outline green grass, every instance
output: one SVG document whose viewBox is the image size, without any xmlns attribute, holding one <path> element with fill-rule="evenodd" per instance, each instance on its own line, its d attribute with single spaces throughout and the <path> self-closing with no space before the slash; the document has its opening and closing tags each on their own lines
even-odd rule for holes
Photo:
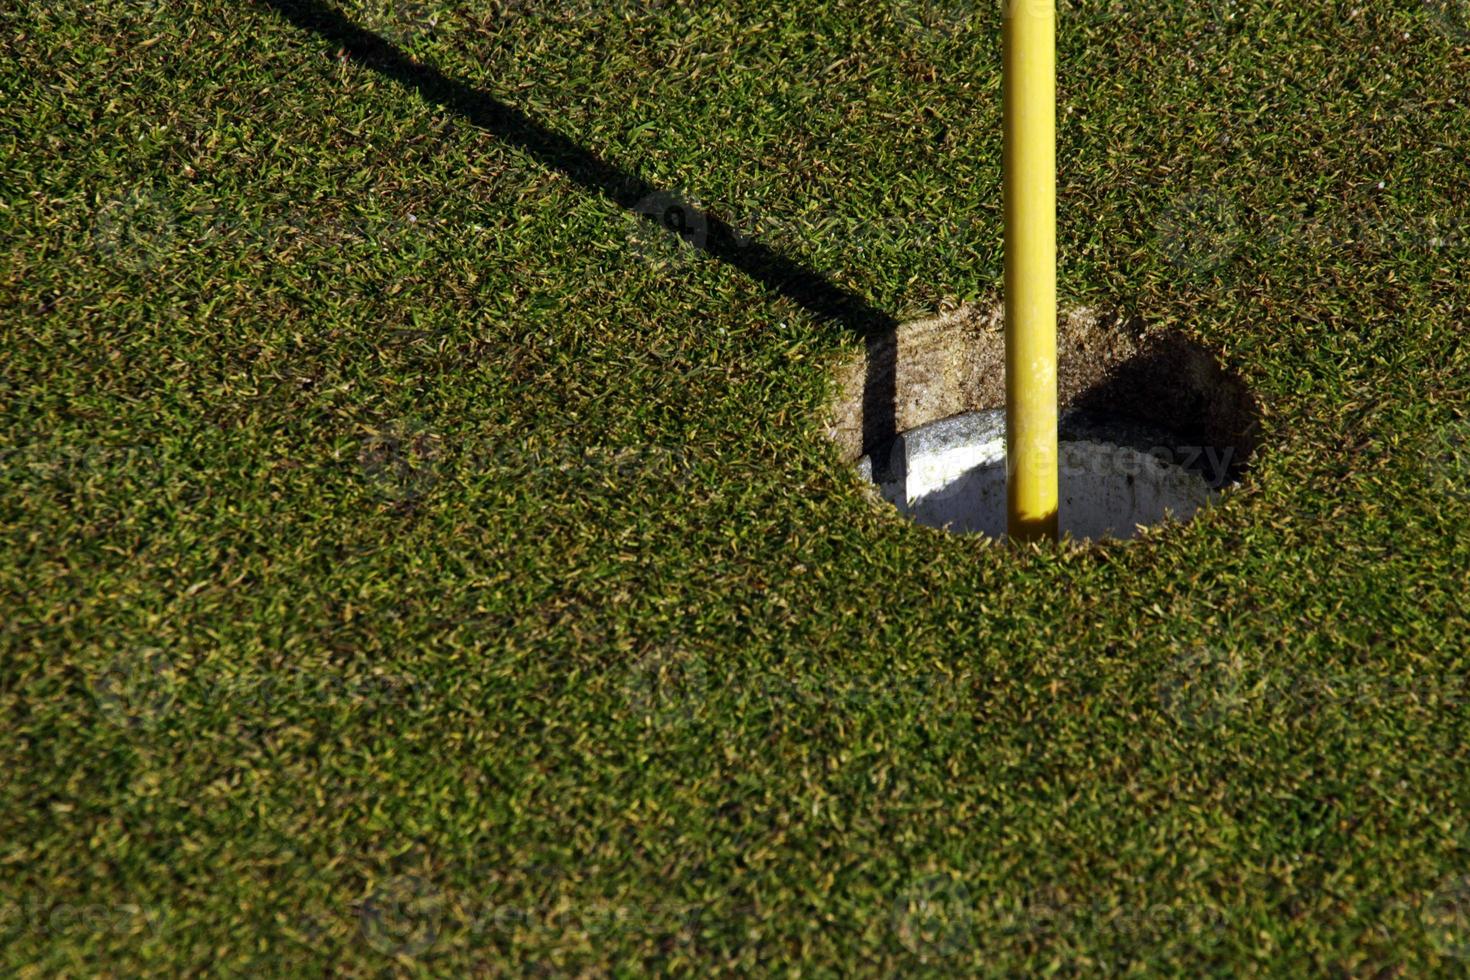
<svg viewBox="0 0 1470 980">
<path fill-rule="evenodd" d="M 213 973 L 932 975 L 1033 972 L 1412 976 L 1470 971 L 1470 649 L 1464 593 L 1469 565 L 1470 25 L 1454 4 L 1065 4 L 1061 32 L 1062 289 L 1066 301 L 1138 313 L 1216 348 L 1262 400 L 1266 440 L 1246 485 L 1187 528 L 1087 551 L 1014 550 L 916 528 L 875 506 L 819 433 L 834 359 L 861 349 L 851 321 L 820 316 L 776 280 L 805 268 L 897 320 L 999 293 L 999 17 L 991 5 L 886 2 L 342 3 L 347 19 L 569 141 L 490 133 L 261 5 L 242 0 L 18 1 L 0 13 L 8 53 L 0 70 L 0 461 L 0 944 L 5 972 L 36 976 Z M 754 238 L 722 259 L 676 245 L 617 203 L 639 186 L 682 192 Z M 603 194 L 575 145 L 629 178 Z"/>
</svg>

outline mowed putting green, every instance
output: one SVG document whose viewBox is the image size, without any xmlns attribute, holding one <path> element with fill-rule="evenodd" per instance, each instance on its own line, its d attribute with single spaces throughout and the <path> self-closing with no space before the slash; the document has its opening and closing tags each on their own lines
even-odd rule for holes
<svg viewBox="0 0 1470 980">
<path fill-rule="evenodd" d="M 1260 435 L 1240 482 L 1191 522 L 1084 549 L 1004 545 L 918 526 L 881 501 L 827 435 L 841 371 L 901 324 L 1001 298 L 999 5 L 907 2 L 309 2 L 305 0 L 19 0 L 0 13 L 8 55 L 0 68 L 0 645 L 0 959 L 7 974 L 856 975 L 1080 973 L 1450 975 L 1470 969 L 1470 665 L 1465 594 L 1470 558 L 1470 26 L 1459 4 L 1065 3 L 1058 19 L 1059 300 L 1197 343 L 1246 386 L 1259 409 Z M 870 412 L 867 444 L 894 435 Z"/>
</svg>

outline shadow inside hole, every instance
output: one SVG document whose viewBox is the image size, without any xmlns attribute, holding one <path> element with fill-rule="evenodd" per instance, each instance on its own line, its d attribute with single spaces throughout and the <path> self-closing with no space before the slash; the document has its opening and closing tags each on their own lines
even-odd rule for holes
<svg viewBox="0 0 1470 980">
<path fill-rule="evenodd" d="M 1202 345 L 1177 332 L 1144 337 L 1137 352 L 1111 368 L 1100 380 L 1084 389 L 1070 401 L 1068 422 L 1079 439 L 1104 429 L 1115 439 L 1120 436 L 1118 422 L 1134 422 L 1139 428 L 1133 433 L 1122 432 L 1126 444 L 1147 452 L 1162 444 L 1174 449 L 1177 462 L 1204 475 L 1215 490 L 1242 479 L 1259 444 L 1260 406 L 1241 378 L 1221 364 L 1217 357 Z"/>
<path fill-rule="evenodd" d="M 1136 352 L 1097 374 L 1097 381 L 1080 387 L 1059 421 L 1059 521 L 1062 533 L 1078 540 L 1136 537 L 1140 529 L 1173 520 L 1186 521 L 1244 475 L 1258 444 L 1259 408 L 1240 378 L 1227 371 L 1207 349 L 1183 336 L 1170 334 L 1141 339 Z M 903 432 L 859 462 L 860 471 L 898 511 L 927 526 L 1003 539 L 1006 535 L 1005 414 L 999 407 L 953 415 Z"/>
</svg>

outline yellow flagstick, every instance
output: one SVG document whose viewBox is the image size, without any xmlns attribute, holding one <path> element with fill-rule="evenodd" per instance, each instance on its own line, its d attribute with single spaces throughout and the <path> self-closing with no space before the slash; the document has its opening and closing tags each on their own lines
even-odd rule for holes
<svg viewBox="0 0 1470 980">
<path fill-rule="evenodd" d="M 1004 146 L 1003 150 L 1008 518 L 1009 535 L 1025 541 L 1057 538 L 1058 480 L 1056 342 L 1055 0 L 1004 0 L 1003 82 Z"/>
</svg>

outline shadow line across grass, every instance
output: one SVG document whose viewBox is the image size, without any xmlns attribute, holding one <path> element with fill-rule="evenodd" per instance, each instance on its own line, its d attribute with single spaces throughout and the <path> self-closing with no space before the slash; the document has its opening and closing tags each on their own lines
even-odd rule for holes
<svg viewBox="0 0 1470 980">
<path fill-rule="evenodd" d="M 522 111 L 406 55 L 401 49 L 318 0 L 253 0 L 259 5 L 272 9 L 294 25 L 340 47 L 351 61 L 393 80 L 501 140 L 514 143 L 542 163 L 561 172 L 578 185 L 659 226 L 699 250 L 743 272 L 767 288 L 790 299 L 819 318 L 839 322 L 865 341 L 870 350 L 890 339 L 897 324 L 892 317 L 803 264 L 741 234 L 728 221 L 685 202 L 648 211 L 645 203 L 651 199 L 674 200 L 673 195 L 614 165 Z M 896 434 L 896 381 L 893 365 L 882 358 L 868 356 L 863 398 L 863 452 L 868 453 L 889 444 Z"/>
</svg>

